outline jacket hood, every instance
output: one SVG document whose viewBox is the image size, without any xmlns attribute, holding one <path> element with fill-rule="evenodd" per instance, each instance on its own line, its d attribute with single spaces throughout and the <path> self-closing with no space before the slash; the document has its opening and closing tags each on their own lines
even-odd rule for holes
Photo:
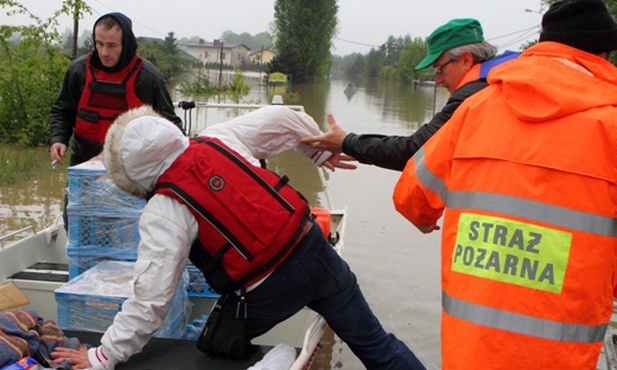
<svg viewBox="0 0 617 370">
<path fill-rule="evenodd" d="M 186 149 L 189 144 L 189 139 L 172 123 L 157 113 L 149 106 L 143 106 L 126 112 L 118 117 L 108 131 L 105 141 L 103 152 L 103 161 L 108 174 L 117 187 L 140 198 L 146 198 L 153 189 L 157 179 Z"/>
<path fill-rule="evenodd" d="M 122 29 L 122 54 L 117 64 L 110 68 L 103 65 L 100 60 L 96 47 L 92 53 L 91 62 L 96 68 L 110 72 L 115 72 L 121 70 L 129 64 L 136 54 L 138 46 L 136 39 L 132 30 L 132 20 L 123 14 L 118 12 L 110 13 L 101 16 L 94 24 L 92 30 L 92 37 L 95 45 L 96 45 L 95 34 L 95 28 L 100 20 L 106 17 L 112 17 L 117 21 Z"/>
<path fill-rule="evenodd" d="M 526 50 L 519 58 L 495 68 L 488 76 L 489 84 L 500 89 L 508 105 L 518 119 L 531 122 L 541 122 L 558 118 L 601 106 L 617 106 L 617 68 L 607 61 L 595 55 L 556 42 L 542 42 Z"/>
</svg>

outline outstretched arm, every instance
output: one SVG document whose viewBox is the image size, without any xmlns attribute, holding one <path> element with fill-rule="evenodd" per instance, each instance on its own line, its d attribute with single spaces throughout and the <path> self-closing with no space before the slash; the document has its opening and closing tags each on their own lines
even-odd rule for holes
<svg viewBox="0 0 617 370">
<path fill-rule="evenodd" d="M 319 166 L 324 165 L 332 170 L 335 166 L 341 168 L 356 168 L 351 165 L 338 165 L 342 157 L 330 152 L 317 149 L 308 144 L 300 143 L 301 139 L 309 136 L 321 134 L 319 127 L 312 117 L 303 112 L 297 112 L 287 107 L 281 106 L 267 106 L 235 118 L 229 121 L 210 126 L 201 132 L 200 135 L 218 138 L 245 158 L 259 166 L 258 160 L 276 155 L 285 151 L 293 149 L 310 159 Z"/>
</svg>

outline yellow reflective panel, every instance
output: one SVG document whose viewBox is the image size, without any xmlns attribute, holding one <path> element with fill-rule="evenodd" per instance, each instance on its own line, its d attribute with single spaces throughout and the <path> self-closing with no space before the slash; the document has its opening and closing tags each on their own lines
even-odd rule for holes
<svg viewBox="0 0 617 370">
<path fill-rule="evenodd" d="M 456 243 L 452 257 L 452 270 L 479 277 L 559 294 L 562 289 L 571 246 L 572 233 L 503 218 L 462 212 L 459 222 Z"/>
</svg>

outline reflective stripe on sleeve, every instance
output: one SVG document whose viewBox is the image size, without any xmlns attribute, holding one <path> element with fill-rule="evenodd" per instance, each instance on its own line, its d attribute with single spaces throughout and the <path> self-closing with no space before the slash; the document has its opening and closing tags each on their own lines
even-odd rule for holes
<svg viewBox="0 0 617 370">
<path fill-rule="evenodd" d="M 413 157 L 415 167 L 416 171 L 416 175 L 422 185 L 427 188 L 438 194 L 443 201 L 445 202 L 448 192 L 444 181 L 440 178 L 432 173 L 425 165 L 424 159 L 425 155 L 425 151 L 422 146 L 416 153 Z"/>
</svg>

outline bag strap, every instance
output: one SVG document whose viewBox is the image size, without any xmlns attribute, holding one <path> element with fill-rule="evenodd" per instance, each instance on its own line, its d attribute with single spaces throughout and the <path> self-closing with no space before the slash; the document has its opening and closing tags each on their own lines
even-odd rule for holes
<svg viewBox="0 0 617 370">
<path fill-rule="evenodd" d="M 238 319 L 242 319 L 246 320 L 247 318 L 247 305 L 246 298 L 245 293 L 246 295 L 246 290 L 243 286 L 240 290 L 241 290 L 239 299 L 236 310 L 236 318 Z"/>
</svg>

